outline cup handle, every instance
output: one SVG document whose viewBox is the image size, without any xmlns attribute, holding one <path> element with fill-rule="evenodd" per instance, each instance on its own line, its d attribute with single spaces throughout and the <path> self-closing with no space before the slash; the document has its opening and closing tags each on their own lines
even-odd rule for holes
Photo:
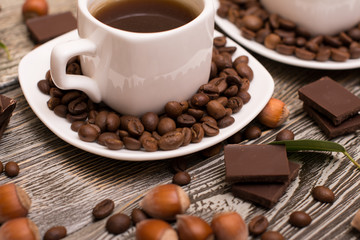
<svg viewBox="0 0 360 240">
<path fill-rule="evenodd" d="M 101 94 L 97 82 L 93 79 L 89 77 L 81 75 L 76 75 L 66 74 L 66 70 L 67 62 L 73 57 L 80 55 L 86 55 L 93 56 L 96 52 L 96 45 L 88 39 L 77 39 L 79 40 L 74 40 L 60 44 L 54 47 L 51 53 L 50 63 L 50 67 L 51 75 L 55 85 L 61 89 L 74 89 L 82 91 L 86 93 L 92 101 L 97 102 L 101 102 Z"/>
</svg>

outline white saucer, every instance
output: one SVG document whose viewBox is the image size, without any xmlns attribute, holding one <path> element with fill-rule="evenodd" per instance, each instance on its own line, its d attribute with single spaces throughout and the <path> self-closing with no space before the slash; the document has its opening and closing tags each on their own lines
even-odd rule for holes
<svg viewBox="0 0 360 240">
<path fill-rule="evenodd" d="M 151 152 L 141 151 L 134 151 L 123 149 L 115 151 L 109 149 L 96 143 L 91 143 L 85 142 L 79 139 L 77 133 L 70 129 L 70 124 L 66 119 L 58 117 L 47 107 L 47 103 L 49 96 L 40 92 L 37 86 L 38 81 L 45 78 L 45 75 L 50 66 L 50 54 L 53 47 L 58 43 L 78 38 L 78 32 L 74 30 L 42 45 L 26 55 L 21 61 L 19 65 L 19 80 L 23 93 L 32 109 L 39 118 L 52 132 L 65 141 L 70 144 L 88 152 L 113 159 L 135 161 L 157 160 L 171 158 L 189 154 L 199 151 L 216 144 L 226 139 L 235 133 L 240 130 L 256 117 L 266 104 L 272 95 L 274 88 L 274 83 L 272 77 L 264 67 L 253 57 L 241 47 L 234 42 L 228 39 L 228 46 L 237 46 L 238 48 L 233 57 L 246 54 L 249 58 L 249 66 L 254 70 L 254 78 L 251 84 L 249 91 L 252 97 L 250 101 L 237 113 L 232 116 L 235 118 L 235 123 L 228 127 L 220 130 L 220 134 L 214 137 L 206 137 L 199 143 L 194 143 L 176 150 Z M 221 35 L 216 31 L 215 36 Z"/>
<path fill-rule="evenodd" d="M 307 68 L 317 69 L 338 70 L 351 69 L 360 67 L 360 59 L 351 59 L 344 62 L 326 61 L 327 62 L 310 61 L 302 60 L 294 56 L 288 56 L 280 54 L 273 50 L 268 49 L 264 45 L 259 43 L 255 41 L 249 40 L 241 36 L 241 30 L 239 29 L 232 23 L 226 19 L 219 17 L 216 13 L 215 20 L 216 24 L 229 36 L 236 41 L 245 47 L 263 56 L 276 61 L 290 65 Z M 214 6 L 216 10 L 219 8 L 219 0 L 214 0 Z"/>
</svg>

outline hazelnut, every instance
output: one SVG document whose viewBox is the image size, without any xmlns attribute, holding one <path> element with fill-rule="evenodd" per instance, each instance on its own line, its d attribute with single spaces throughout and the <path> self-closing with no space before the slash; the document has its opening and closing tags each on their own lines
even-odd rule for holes
<svg viewBox="0 0 360 240">
<path fill-rule="evenodd" d="M 216 239 L 227 240 L 247 240 L 248 238 L 248 229 L 242 217 L 236 212 L 226 212 L 222 213 L 219 213 L 214 216 L 212 222 L 211 221 L 211 226 L 214 232 Z"/>
<path fill-rule="evenodd" d="M 190 205 L 190 200 L 187 194 L 180 186 L 173 184 L 166 184 L 157 186 L 150 190 L 144 197 L 140 203 L 140 206 L 149 216 L 165 220 L 173 220 L 177 214 L 183 214 L 187 210 Z"/>
<path fill-rule="evenodd" d="M 26 0 L 22 7 L 22 14 L 25 20 L 35 17 L 47 15 L 48 13 L 48 5 L 46 0 Z"/>
<path fill-rule="evenodd" d="M 23 217 L 19 218 L 18 218 L 10 220 L 6 222 L 1 226 L 0 231 L 0 239 L 3 240 L 40 240 L 40 235 L 38 229 L 38 228 L 30 219 Z"/>
<path fill-rule="evenodd" d="M 23 217 L 27 216 L 29 210 L 31 205 L 31 201 L 27 193 L 20 187 L 12 183 L 11 183 L 0 186 L 0 223 L 4 223 L 4 222 L 14 218 Z"/>
<path fill-rule="evenodd" d="M 271 98 L 267 104 L 257 117 L 258 121 L 262 124 L 266 126 L 271 128 L 275 128 L 281 125 L 288 119 L 289 115 L 289 111 L 286 106 L 285 103 L 280 100 L 275 98 Z"/>
<path fill-rule="evenodd" d="M 192 239 L 193 240 L 210 240 L 214 239 L 213 232 L 209 224 L 202 219 L 196 216 L 186 215 L 177 215 L 177 224 L 179 239 L 182 240 Z"/>
<path fill-rule="evenodd" d="M 146 219 L 136 224 L 136 230 L 135 237 L 136 235 L 136 240 L 177 240 L 178 238 L 176 231 L 171 227 L 171 225 L 164 221 L 159 219 Z"/>
<path fill-rule="evenodd" d="M 358 210 L 353 218 L 351 222 L 351 226 L 355 228 L 356 230 L 360 231 L 360 210 Z"/>
</svg>

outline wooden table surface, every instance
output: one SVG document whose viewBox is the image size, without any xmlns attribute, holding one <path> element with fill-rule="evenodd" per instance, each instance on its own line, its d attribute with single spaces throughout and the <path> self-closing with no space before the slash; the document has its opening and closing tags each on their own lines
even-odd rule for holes
<svg viewBox="0 0 360 240">
<path fill-rule="evenodd" d="M 0 40 L 8 46 L 11 54 L 11 60 L 7 59 L 5 53 L 0 49 L 0 93 L 17 100 L 17 105 L 10 122 L 0 142 L 0 160 L 4 163 L 15 160 L 20 166 L 21 171 L 18 177 L 10 178 L 0 174 L 0 184 L 13 182 L 24 188 L 29 194 L 32 200 L 32 205 L 29 216 L 38 226 L 42 236 L 51 226 L 64 225 L 69 233 L 67 239 L 133 239 L 135 227 L 121 235 L 115 236 L 107 233 L 104 227 L 106 220 L 94 222 L 91 213 L 93 207 L 104 198 L 114 199 L 116 206 L 115 212 L 130 214 L 132 209 L 137 206 L 142 196 L 151 188 L 157 185 L 171 182 L 173 174 L 169 167 L 171 160 L 140 162 L 133 162 L 113 160 L 88 153 L 66 143 L 50 131 L 35 115 L 25 99 L 18 82 L 18 66 L 20 59 L 34 48 L 21 17 L 21 7 L 24 0 L 0 0 L 1 9 L 0 16 Z M 190 195 L 191 205 L 187 213 L 199 216 L 209 222 L 215 213 L 230 210 L 238 211 L 248 223 L 254 215 L 263 214 L 270 220 L 269 229 L 279 231 L 288 239 L 360 239 L 360 233 L 350 227 L 350 223 L 355 213 L 360 207 L 360 172 L 343 154 L 306 152 L 289 154 L 289 160 L 301 163 L 302 167 L 298 176 L 276 206 L 269 210 L 264 209 L 232 196 L 229 190 L 230 185 L 224 182 L 224 162 L 222 153 L 210 158 L 204 158 L 198 153 L 186 157 L 189 161 L 189 172 L 192 178 L 191 183 L 183 188 Z M 275 91 L 273 96 L 282 100 L 286 103 L 291 113 L 290 117 L 284 125 L 276 129 L 264 131 L 260 138 L 243 144 L 266 143 L 272 141 L 279 130 L 287 128 L 295 132 L 297 139 L 313 139 L 328 140 L 316 125 L 301 109 L 301 102 L 298 98 L 297 91 L 300 87 L 323 76 L 330 76 L 358 96 L 360 96 L 360 69 L 330 71 L 299 68 L 275 62 L 254 53 L 252 54 L 264 65 L 273 77 L 275 82 Z M 310 193 L 311 189 L 318 185 L 325 185 L 334 191 L 337 200 L 332 204 L 322 204 L 313 200 Z M 359 132 L 331 140 L 343 145 L 354 159 L 360 159 Z M 290 226 L 288 220 L 290 213 L 296 210 L 303 210 L 312 216 L 313 220 L 310 226 L 300 229 Z M 76 15 L 76 0 L 48 0 L 51 13 L 71 11 Z"/>
</svg>

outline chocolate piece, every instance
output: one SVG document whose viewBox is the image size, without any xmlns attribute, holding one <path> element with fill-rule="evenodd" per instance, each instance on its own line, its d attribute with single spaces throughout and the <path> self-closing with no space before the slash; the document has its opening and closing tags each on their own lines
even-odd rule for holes
<svg viewBox="0 0 360 240">
<path fill-rule="evenodd" d="M 257 183 L 250 184 L 238 183 L 234 184 L 231 189 L 233 195 L 242 199 L 248 201 L 258 204 L 266 208 L 270 208 L 274 206 L 283 195 L 287 188 L 290 184 L 292 180 L 294 180 L 297 176 L 300 168 L 300 164 L 293 162 L 289 161 L 290 174 L 288 179 L 286 182 L 282 183 L 265 184 Z"/>
<path fill-rule="evenodd" d="M 324 77 L 303 87 L 298 90 L 299 97 L 306 105 L 310 106 L 320 113 L 324 114 L 328 118 L 332 121 L 334 125 L 338 125 L 350 117 L 356 115 L 360 110 L 360 98 L 356 96 L 346 89 L 341 85 L 335 81 L 328 77 Z"/>
<path fill-rule="evenodd" d="M 3 95 L 0 95 L 0 140 L 2 136 L 4 131 L 8 124 L 12 115 L 13 110 L 14 110 L 16 105 L 16 101 Z"/>
<path fill-rule="evenodd" d="M 26 24 L 31 36 L 35 43 L 43 43 L 61 35 L 77 28 L 77 23 L 76 19 L 71 12 L 66 12 L 58 14 L 48 15 L 40 17 L 32 18 L 26 21 Z"/>
<path fill-rule="evenodd" d="M 229 182 L 282 182 L 287 181 L 289 174 L 289 169 L 286 148 L 282 145 L 243 145 L 232 144 L 225 146 L 224 151 L 225 169 L 226 171 L 225 180 Z"/>
<path fill-rule="evenodd" d="M 303 107 L 304 111 L 315 121 L 328 138 L 333 138 L 346 134 L 351 133 L 359 129 L 360 129 L 360 116 L 359 114 L 346 120 L 339 125 L 335 126 L 330 120 L 323 115 L 319 113 L 309 106 L 308 106 L 304 104 Z"/>
</svg>

